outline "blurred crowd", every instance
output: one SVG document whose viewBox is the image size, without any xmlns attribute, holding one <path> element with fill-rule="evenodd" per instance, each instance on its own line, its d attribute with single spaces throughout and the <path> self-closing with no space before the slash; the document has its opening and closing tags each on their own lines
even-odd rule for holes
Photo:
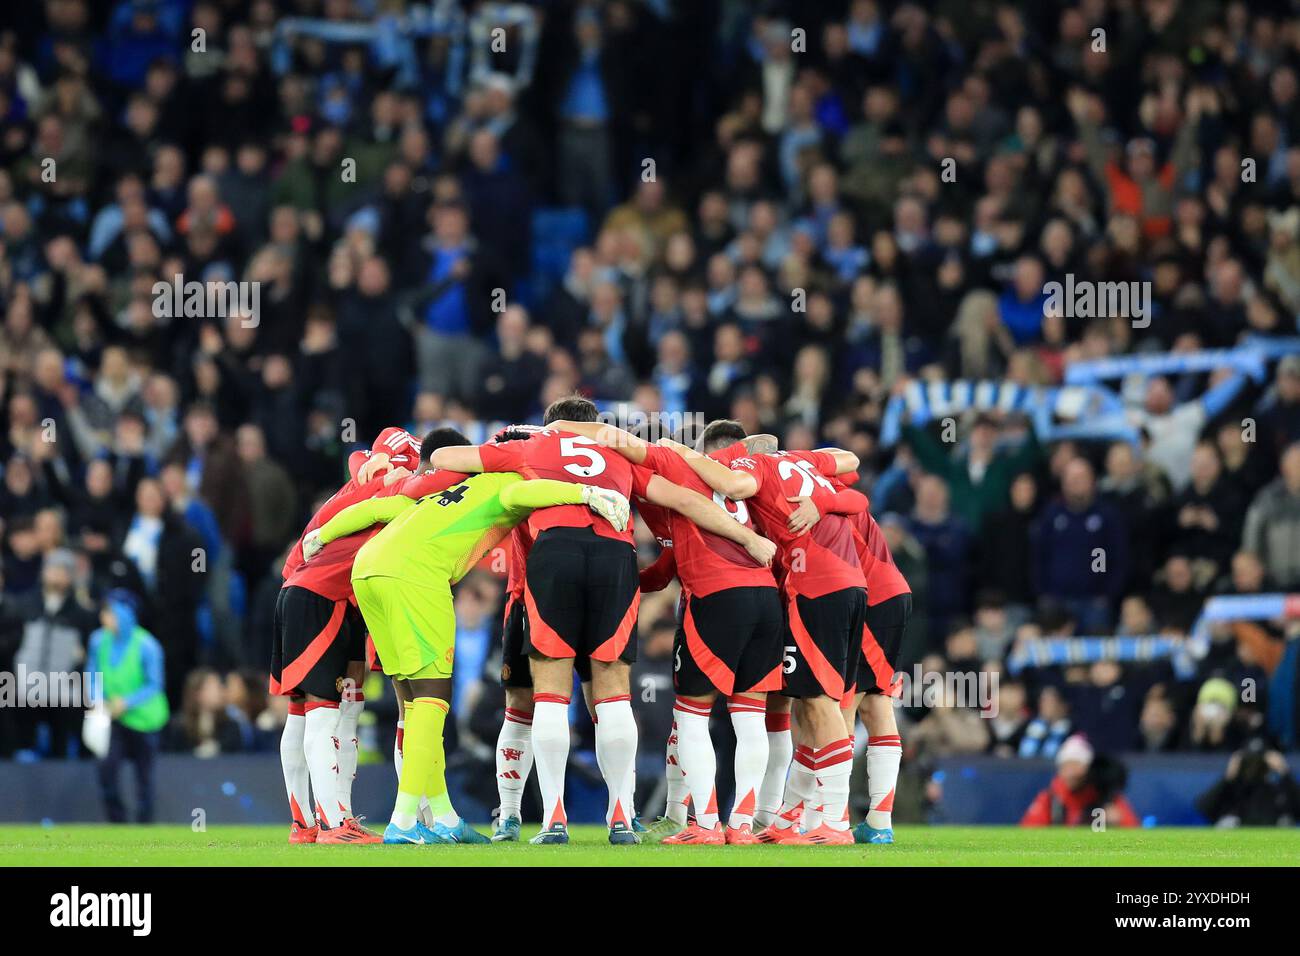
<svg viewBox="0 0 1300 956">
<path fill-rule="evenodd" d="M 1295 336 L 1300 287 L 1300 21 L 1284 1 L 992 2 L 641 0 L 413 4 L 376 0 L 14 0 L 0 10 L 0 461 L 0 667 L 78 668 L 102 593 L 123 586 L 143 597 L 143 621 L 163 644 L 177 749 L 255 750 L 279 721 L 261 686 L 280 562 L 316 504 L 341 484 L 345 455 L 388 425 L 456 424 L 478 440 L 492 421 L 534 421 L 549 400 L 576 390 L 607 406 L 736 419 L 797 449 L 835 443 L 860 455 L 864 489 L 917 598 L 901 667 L 999 674 L 998 717 L 947 699 L 908 710 L 903 739 L 915 753 L 1051 757 L 1077 731 L 1101 751 L 1233 750 L 1255 736 L 1297 745 L 1296 633 L 1285 621 L 1222 625 L 1190 680 L 1159 659 L 1007 669 L 1015 649 L 1052 636 L 1187 635 L 1208 596 L 1294 590 L 1300 585 L 1300 355 L 1269 363 L 1259 379 L 1194 368 L 1125 382 L 1120 392 L 1139 438 L 1052 440 L 1024 415 L 986 410 L 945 421 L 906 422 L 898 444 L 881 440 L 885 405 L 915 380 L 1058 385 L 1070 363 L 1119 355 L 1180 354 Z M 490 684 L 501 579 L 485 571 L 465 600 L 462 720 Z M 1152 319 L 1075 317 L 1045 308 L 1047 282 L 1149 281 Z M 257 300 L 194 315 L 161 307 L 177 280 L 256 283 Z M 668 670 L 673 594 L 643 604 L 644 678 L 658 687 Z M 5 717 L 0 753 L 61 754 L 76 736 Z"/>
</svg>

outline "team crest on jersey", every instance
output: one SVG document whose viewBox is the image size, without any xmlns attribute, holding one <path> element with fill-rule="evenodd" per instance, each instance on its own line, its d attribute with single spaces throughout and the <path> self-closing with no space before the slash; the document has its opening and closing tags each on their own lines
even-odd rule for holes
<svg viewBox="0 0 1300 956">
<path fill-rule="evenodd" d="M 511 668 L 509 664 L 503 663 L 500 674 L 500 678 L 503 683 L 509 680 L 511 675 Z"/>
</svg>

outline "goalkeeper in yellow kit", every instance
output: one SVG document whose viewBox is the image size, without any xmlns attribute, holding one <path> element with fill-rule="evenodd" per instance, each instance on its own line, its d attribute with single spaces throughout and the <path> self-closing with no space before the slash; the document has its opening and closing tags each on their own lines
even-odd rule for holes
<svg viewBox="0 0 1300 956">
<path fill-rule="evenodd" d="M 629 520 L 629 502 L 619 493 L 593 486 L 545 479 L 526 480 L 516 473 L 487 473 L 464 477 L 439 470 L 411 477 L 394 486 L 393 496 L 372 498 L 345 509 L 303 541 L 308 559 L 326 543 L 381 523 L 387 525 L 357 552 L 351 576 L 354 592 L 386 674 L 405 684 L 407 704 L 403 762 L 393 815 L 384 835 L 384 843 L 438 843 L 489 842 L 455 813 L 446 790 L 443 728 L 449 707 L 456 627 L 451 588 L 518 523 L 539 507 L 584 503 L 621 531 Z M 431 828 L 418 821 L 420 797 L 427 796 L 435 822 Z"/>
</svg>

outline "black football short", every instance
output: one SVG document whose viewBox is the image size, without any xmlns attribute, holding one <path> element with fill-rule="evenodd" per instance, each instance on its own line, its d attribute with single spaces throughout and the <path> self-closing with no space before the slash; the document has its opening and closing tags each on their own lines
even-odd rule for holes
<svg viewBox="0 0 1300 956">
<path fill-rule="evenodd" d="M 677 693 L 686 696 L 703 696 L 716 692 L 728 697 L 737 693 L 779 691 L 782 683 L 781 666 L 784 617 L 778 590 L 773 587 L 741 587 L 725 589 L 703 597 L 691 595 L 676 636 L 674 654 L 674 688 Z"/>
<path fill-rule="evenodd" d="M 525 599 L 528 615 L 523 647 L 527 653 L 556 659 L 589 657 L 604 662 L 619 660 L 630 662 L 636 659 L 635 633 L 640 594 L 638 568 L 634 549 L 629 543 L 597 535 L 592 529 L 559 527 L 539 532 L 529 553 L 525 577 Z"/>
<path fill-rule="evenodd" d="M 511 598 L 504 616 L 502 641 L 503 649 L 501 680 L 504 687 L 514 689 L 533 689 L 529 657 L 525 649 L 528 626 L 528 618 L 524 601 Z M 575 670 L 583 683 L 592 680 L 590 658 L 582 654 L 574 659 Z"/>
<path fill-rule="evenodd" d="M 890 694 L 899 654 L 912 606 L 912 595 L 905 591 L 867 609 L 857 675 L 858 689 L 867 694 Z"/>
<path fill-rule="evenodd" d="M 327 700 L 340 701 L 349 662 L 366 660 L 366 627 L 360 612 L 348 600 L 332 601 L 302 587 L 286 586 L 280 590 L 275 608 L 270 687 L 272 693 L 295 696 L 308 694 Z"/>
<path fill-rule="evenodd" d="M 523 601 L 513 597 L 509 597 L 503 621 L 501 681 L 504 687 L 529 689 L 533 687 L 528 656 L 524 650 L 528 620 Z"/>
<path fill-rule="evenodd" d="M 788 636 L 784 659 L 785 694 L 797 698 L 828 696 L 841 701 L 855 686 L 866 611 L 865 588 L 849 587 L 814 598 L 799 596 L 787 596 Z"/>
</svg>

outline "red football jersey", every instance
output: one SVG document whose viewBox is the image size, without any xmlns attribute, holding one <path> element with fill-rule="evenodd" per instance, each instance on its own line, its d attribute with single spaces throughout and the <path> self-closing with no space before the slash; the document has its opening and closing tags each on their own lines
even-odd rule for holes
<svg viewBox="0 0 1300 956">
<path fill-rule="evenodd" d="M 875 606 L 897 595 L 910 592 L 910 586 L 894 561 L 886 540 L 879 526 L 868 510 L 860 513 L 844 516 L 853 527 L 858 540 L 858 551 L 867 584 L 867 598 L 869 606 Z M 839 487 L 844 487 L 838 482 L 831 482 Z"/>
<path fill-rule="evenodd" d="M 689 594 L 703 597 L 729 588 L 750 587 L 775 587 L 776 583 L 770 569 L 758 563 L 738 544 L 701 529 L 689 519 L 675 512 L 670 512 L 671 533 L 678 576 Z M 747 503 L 732 501 L 713 491 L 680 456 L 670 450 L 656 446 L 648 449 L 645 463 L 651 470 L 676 484 L 706 496 L 738 522 L 754 531 L 754 526 Z"/>
<path fill-rule="evenodd" d="M 507 608 L 512 602 L 522 598 L 525 587 L 525 579 L 527 560 L 534 539 L 525 521 L 513 527 L 508 544 Z"/>
<path fill-rule="evenodd" d="M 768 455 L 744 455 L 742 445 L 742 453 L 730 458 L 729 467 L 752 474 L 758 486 L 757 491 L 746 502 L 762 533 L 776 544 L 787 593 L 808 597 L 816 597 L 849 587 L 865 587 L 865 579 L 852 526 L 840 514 L 825 514 L 810 531 L 797 535 L 788 530 L 788 519 L 796 507 L 787 497 L 813 495 L 815 491 L 833 494 L 837 491 L 823 473 L 834 474 L 834 457 L 824 452 L 778 452 Z M 724 451 L 728 453 L 735 449 L 734 445 Z"/>
<path fill-rule="evenodd" d="M 323 548 L 310 563 L 304 561 L 301 536 L 290 552 L 282 569 L 283 587 L 292 586 L 303 587 L 332 601 L 352 599 L 351 570 L 356 553 L 370 534 L 359 534 L 336 540 Z M 352 479 L 322 505 L 304 529 L 302 536 L 317 529 L 347 507 L 366 500 L 384 490 L 383 477 L 379 476 L 360 486 Z"/>
<path fill-rule="evenodd" d="M 588 484 L 616 491 L 630 500 L 638 486 L 642 495 L 650 472 L 633 464 L 616 451 L 604 448 L 592 439 L 546 428 L 529 439 L 478 446 L 485 472 L 517 472 L 527 479 L 542 478 Z M 536 510 L 529 518 L 528 525 L 533 537 L 552 527 L 590 527 L 601 536 L 633 543 L 633 530 L 631 522 L 622 534 L 584 505 L 559 505 Z"/>
<path fill-rule="evenodd" d="M 359 549 L 384 526 L 377 524 L 362 531 L 336 540 L 324 546 L 311 562 L 304 562 L 301 537 L 291 551 L 282 570 L 283 585 L 303 587 L 331 600 L 353 600 L 351 581 L 352 564 Z M 445 489 L 467 478 L 464 474 L 443 470 L 413 475 L 385 487 L 382 475 L 360 486 L 351 480 L 321 507 L 304 530 L 303 536 L 321 526 L 347 507 L 371 498 L 402 494 L 416 499 Z"/>
</svg>

